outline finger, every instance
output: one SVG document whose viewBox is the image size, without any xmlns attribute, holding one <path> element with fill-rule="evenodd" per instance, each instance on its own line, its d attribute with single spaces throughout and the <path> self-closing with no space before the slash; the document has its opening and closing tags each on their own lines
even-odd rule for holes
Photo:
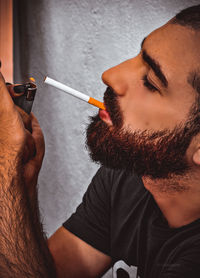
<svg viewBox="0 0 200 278">
<path fill-rule="evenodd" d="M 26 137 L 27 135 L 26 146 L 28 147 L 29 153 L 30 158 L 31 158 L 35 157 L 36 153 L 36 146 L 35 141 L 31 133 L 27 130 L 26 131 Z"/>
<path fill-rule="evenodd" d="M 4 110 L 5 108 L 5 110 L 9 109 L 14 106 L 14 104 L 9 93 L 8 92 L 5 82 L 3 75 L 2 75 L 0 71 L 0 100 L 1 98 L 0 104 L 0 108 Z"/>
<path fill-rule="evenodd" d="M 14 103 L 8 91 L 3 77 L 1 73 L 0 74 L 0 140 L 6 144 L 4 145 L 8 147 L 3 151 L 11 151 L 10 145 L 15 146 L 15 151 L 17 150 L 19 153 L 23 146 L 24 148 L 25 138 L 25 131 L 23 123 L 21 118 L 18 112 L 15 107 Z"/>
<path fill-rule="evenodd" d="M 35 185 L 37 182 L 38 175 L 41 168 L 44 155 L 45 147 L 44 139 L 42 131 L 38 122 L 32 112 L 30 115 L 31 119 L 32 133 L 32 138 L 33 138 L 35 142 L 36 154 L 34 158 L 30 160 L 29 160 L 27 164 L 25 164 L 24 171 L 24 177 L 27 185 L 30 185 L 29 190 L 31 190 L 31 185 Z"/>
<path fill-rule="evenodd" d="M 32 136 L 30 132 L 27 129 L 26 131 L 26 142 L 24 150 L 23 158 L 23 162 L 26 163 L 30 160 L 34 158 L 36 154 L 36 150 L 35 141 Z"/>
<path fill-rule="evenodd" d="M 7 88 L 12 98 L 16 98 L 24 94 L 24 92 L 18 93 L 15 92 L 14 87 L 17 85 L 21 85 L 19 84 L 12 84 L 6 83 Z"/>
<path fill-rule="evenodd" d="M 24 127 L 28 130 L 29 130 L 30 133 L 32 133 L 31 119 L 30 115 L 29 115 L 22 109 L 18 106 L 16 104 L 16 109 L 17 109 L 23 121 L 24 125 Z"/>
<path fill-rule="evenodd" d="M 17 117 L 18 113 L 15 107 L 15 105 L 9 93 L 6 85 L 5 82 L 4 78 L 1 72 L 0 73 L 0 113 L 1 121 L 3 121 L 6 117 L 7 121 L 9 117 L 12 123 L 12 120 L 17 119 Z"/>
<path fill-rule="evenodd" d="M 23 121 L 25 128 L 31 132 L 32 132 L 30 120 L 29 115 L 22 109 L 17 105 L 16 104 L 16 109 L 17 109 Z M 15 92 L 14 89 L 15 86 L 19 84 L 14 84 L 6 83 L 7 88 L 9 93 L 12 98 L 13 99 L 17 99 L 15 98 L 19 97 L 24 94 L 24 92 L 18 93 Z"/>
<path fill-rule="evenodd" d="M 36 153 L 36 158 L 37 162 L 43 161 L 42 160 L 44 156 L 45 150 L 45 143 L 43 134 L 38 121 L 34 115 L 33 113 L 30 114 L 31 122 L 32 132 L 32 136 L 35 141 Z"/>
<path fill-rule="evenodd" d="M 5 84 L 5 79 L 1 72 L 0 71 L 1 78 Z"/>
<path fill-rule="evenodd" d="M 29 115 L 22 109 L 17 105 L 16 104 L 16 109 L 17 109 L 23 121 L 25 128 L 31 132 L 32 132 L 31 125 L 31 123 Z M 24 94 L 24 92 L 20 93 L 15 93 L 14 88 L 14 87 L 19 84 L 14 84 L 6 83 L 7 88 L 10 94 L 10 95 L 13 99 L 18 97 Z"/>
</svg>

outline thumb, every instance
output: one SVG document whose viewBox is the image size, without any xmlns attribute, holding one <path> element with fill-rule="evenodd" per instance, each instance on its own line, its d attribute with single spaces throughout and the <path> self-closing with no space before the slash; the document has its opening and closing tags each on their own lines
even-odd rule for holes
<svg viewBox="0 0 200 278">
<path fill-rule="evenodd" d="M 9 149 L 10 151 L 9 147 L 10 145 L 15 146 L 13 145 L 17 146 L 17 149 L 20 150 L 24 143 L 25 139 L 25 132 L 22 120 L 20 116 L 8 91 L 3 77 L 1 73 L 0 74 L 0 141 L 6 145 L 8 151 Z"/>
<path fill-rule="evenodd" d="M 0 73 L 0 114 L 2 110 L 3 111 L 6 111 L 10 109 L 14 109 L 14 104 L 10 95 L 7 89 L 7 86 L 6 86 L 4 78 L 1 72 Z"/>
</svg>

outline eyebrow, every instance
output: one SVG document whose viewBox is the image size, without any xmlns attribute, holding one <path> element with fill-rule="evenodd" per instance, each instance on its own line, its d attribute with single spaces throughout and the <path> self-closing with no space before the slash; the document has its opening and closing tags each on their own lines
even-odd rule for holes
<svg viewBox="0 0 200 278">
<path fill-rule="evenodd" d="M 160 62 L 158 62 L 147 54 L 146 50 L 142 50 L 142 57 L 143 59 L 149 66 L 154 72 L 155 74 L 159 79 L 164 87 L 167 88 L 168 86 L 168 82 L 162 70 L 161 71 L 161 67 L 159 63 Z M 141 50 L 143 47 L 144 43 L 146 39 L 146 37 L 145 37 L 142 42 L 141 45 Z"/>
</svg>

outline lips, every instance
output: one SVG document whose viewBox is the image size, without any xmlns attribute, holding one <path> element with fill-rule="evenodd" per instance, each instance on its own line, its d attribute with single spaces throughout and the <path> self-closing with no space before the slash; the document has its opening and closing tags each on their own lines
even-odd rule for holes
<svg viewBox="0 0 200 278">
<path fill-rule="evenodd" d="M 99 111 L 99 115 L 101 119 L 102 120 L 106 123 L 110 125 L 112 125 L 112 121 L 108 112 L 105 110 L 100 109 Z"/>
<path fill-rule="evenodd" d="M 117 95 L 111 87 L 107 87 L 107 88 L 104 94 L 104 105 L 106 108 L 106 110 L 101 110 L 100 108 L 99 115 L 100 119 L 110 126 L 114 126 L 119 128 L 121 127 L 123 122 L 122 117 L 120 110 L 119 104 L 117 99 Z"/>
</svg>

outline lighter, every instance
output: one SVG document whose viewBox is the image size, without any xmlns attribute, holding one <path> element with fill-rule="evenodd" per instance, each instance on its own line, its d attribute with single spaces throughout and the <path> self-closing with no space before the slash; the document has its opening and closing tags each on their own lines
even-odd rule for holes
<svg viewBox="0 0 200 278">
<path fill-rule="evenodd" d="M 28 114 L 30 114 L 35 96 L 37 88 L 35 83 L 35 79 L 32 77 L 28 79 L 34 82 L 29 82 L 22 84 L 14 86 L 12 87 L 15 93 L 14 97 L 11 93 L 14 103 L 22 109 Z M 6 82 L 6 85 L 13 85 L 10 83 Z M 0 59 L 0 69 L 2 64 Z"/>
<path fill-rule="evenodd" d="M 21 108 L 28 114 L 30 114 L 35 96 L 37 88 L 35 84 L 31 82 L 27 82 L 27 83 L 19 85 L 14 86 L 13 89 L 16 94 L 20 94 L 20 95 L 13 98 L 14 103 Z"/>
</svg>

